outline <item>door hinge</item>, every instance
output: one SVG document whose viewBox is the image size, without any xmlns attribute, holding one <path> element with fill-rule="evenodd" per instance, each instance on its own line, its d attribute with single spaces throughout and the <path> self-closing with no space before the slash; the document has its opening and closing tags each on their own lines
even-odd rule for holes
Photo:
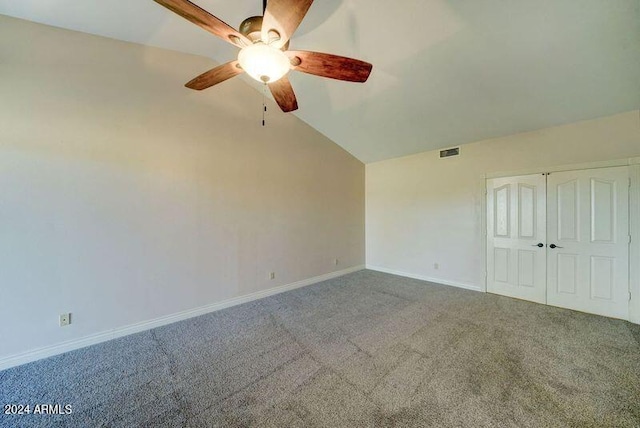
<svg viewBox="0 0 640 428">
<path fill-rule="evenodd" d="M 628 243 L 631 244 L 632 242 L 632 237 L 630 234 L 628 237 Z"/>
<path fill-rule="evenodd" d="M 629 291 L 628 294 L 628 300 L 631 301 L 631 291 Z"/>
</svg>

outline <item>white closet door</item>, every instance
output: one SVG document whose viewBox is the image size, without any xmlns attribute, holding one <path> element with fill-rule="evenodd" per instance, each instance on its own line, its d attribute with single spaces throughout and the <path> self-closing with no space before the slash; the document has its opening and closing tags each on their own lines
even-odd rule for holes
<svg viewBox="0 0 640 428">
<path fill-rule="evenodd" d="M 609 168 L 551 173 L 547 178 L 548 208 L 548 255 L 547 304 L 611 317 L 628 319 L 629 249 L 629 222 L 628 199 L 629 173 L 627 167 Z"/>
<path fill-rule="evenodd" d="M 545 178 L 543 174 L 522 176 L 487 180 L 487 260 L 488 264 L 487 281 L 487 290 L 491 292 L 545 304 L 546 280 L 546 260 L 545 235 L 546 229 Z"/>
</svg>

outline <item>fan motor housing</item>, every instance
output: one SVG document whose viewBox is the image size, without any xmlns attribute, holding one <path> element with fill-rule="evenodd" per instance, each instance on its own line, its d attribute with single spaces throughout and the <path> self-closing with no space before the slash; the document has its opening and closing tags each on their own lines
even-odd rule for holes
<svg viewBox="0 0 640 428">
<path fill-rule="evenodd" d="M 254 43 L 261 40 L 261 30 L 262 26 L 263 18 L 262 16 L 253 16 L 246 19 L 240 24 L 239 28 L 239 32 L 244 35 L 248 38 Z"/>
<path fill-rule="evenodd" d="M 246 19 L 240 24 L 239 28 L 239 32 L 248 38 L 252 43 L 261 42 L 262 40 L 261 35 L 263 20 L 263 16 L 253 16 Z M 280 39 L 280 35 L 274 31 L 270 31 L 269 34 L 272 41 Z M 289 41 L 282 47 L 283 52 L 287 50 L 289 46 Z"/>
</svg>

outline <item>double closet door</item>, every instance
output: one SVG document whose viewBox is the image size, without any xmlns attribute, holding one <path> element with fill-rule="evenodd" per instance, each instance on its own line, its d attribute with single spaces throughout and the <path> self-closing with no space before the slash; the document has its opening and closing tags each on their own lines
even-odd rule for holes
<svg viewBox="0 0 640 428">
<path fill-rule="evenodd" d="M 628 319 L 629 281 L 629 167 L 607 168 L 558 172 L 487 180 L 487 291 L 512 297 L 617 318 Z"/>
</svg>

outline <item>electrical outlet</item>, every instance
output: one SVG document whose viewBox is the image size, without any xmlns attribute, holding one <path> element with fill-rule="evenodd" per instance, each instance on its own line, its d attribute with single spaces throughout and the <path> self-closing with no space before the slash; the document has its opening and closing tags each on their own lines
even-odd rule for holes
<svg viewBox="0 0 640 428">
<path fill-rule="evenodd" d="M 440 269 L 439 268 L 439 263 L 434 263 L 433 268 L 436 270 Z"/>
<path fill-rule="evenodd" d="M 275 272 L 271 272 L 269 275 L 269 279 L 273 280 L 274 278 L 275 280 Z"/>
<path fill-rule="evenodd" d="M 59 324 L 61 327 L 69 325 L 71 322 L 71 313 L 64 313 L 59 316 Z"/>
<path fill-rule="evenodd" d="M 339 264 L 339 259 L 337 258 L 334 259 L 334 264 L 337 265 Z"/>
</svg>

